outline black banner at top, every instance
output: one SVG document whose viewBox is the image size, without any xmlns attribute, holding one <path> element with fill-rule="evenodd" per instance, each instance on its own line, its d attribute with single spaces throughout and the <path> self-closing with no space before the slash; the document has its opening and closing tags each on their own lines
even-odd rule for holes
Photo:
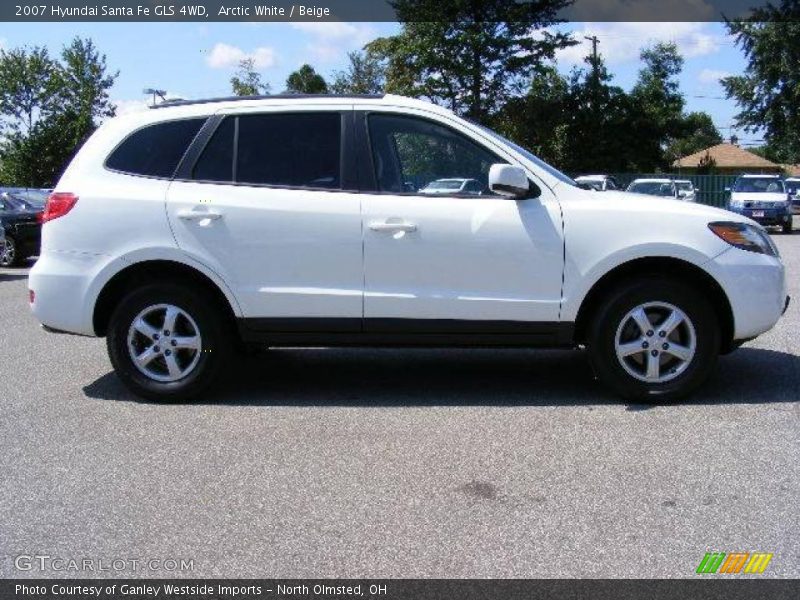
<svg viewBox="0 0 800 600">
<path fill-rule="evenodd" d="M 310 0 L 304 3 L 293 0 L 3 0 L 0 4 L 0 21 L 11 22 L 119 22 L 123 21 L 146 22 L 192 21 L 197 22 L 242 22 L 339 21 L 390 22 L 398 20 L 397 0 Z M 709 22 L 750 17 L 753 10 L 764 9 L 769 4 L 768 0 L 562 0 L 554 17 L 568 21 L 614 22 L 619 21 L 663 22 Z M 406 8 L 402 12 L 403 20 L 432 21 L 450 21 L 467 20 L 496 21 L 525 20 L 526 11 L 537 11 L 540 4 L 553 4 L 547 0 L 398 0 Z M 780 18 L 786 20 L 800 20 L 800 4 L 792 0 L 772 0 L 773 5 L 794 4 L 794 14 L 783 14 Z"/>
</svg>

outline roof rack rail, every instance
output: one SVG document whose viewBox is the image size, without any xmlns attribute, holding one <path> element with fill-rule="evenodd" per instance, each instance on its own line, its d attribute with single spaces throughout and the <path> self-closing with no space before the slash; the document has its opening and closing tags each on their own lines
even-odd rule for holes
<svg viewBox="0 0 800 600">
<path fill-rule="evenodd" d="M 300 94 L 282 93 L 284 94 L 264 95 L 236 96 L 219 97 L 191 100 L 180 99 L 172 100 L 168 100 L 158 104 L 150 106 L 151 109 L 167 108 L 169 107 L 224 102 L 255 100 L 282 99 L 302 99 L 325 98 L 344 99 L 348 98 L 361 99 L 382 99 L 386 94 Z"/>
</svg>

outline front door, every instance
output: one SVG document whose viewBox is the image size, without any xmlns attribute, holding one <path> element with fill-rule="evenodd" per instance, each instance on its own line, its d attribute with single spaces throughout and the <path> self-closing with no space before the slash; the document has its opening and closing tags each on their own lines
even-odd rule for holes
<svg viewBox="0 0 800 600">
<path fill-rule="evenodd" d="M 368 135 L 375 188 L 363 198 L 365 281 L 364 313 L 366 330 L 431 333 L 523 333 L 551 327 L 558 321 L 563 267 L 563 239 L 559 205 L 551 191 L 544 186 L 538 198 L 515 200 L 492 194 L 488 188 L 488 171 L 492 163 L 506 162 L 463 131 L 425 117 L 373 113 L 363 119 Z"/>
</svg>

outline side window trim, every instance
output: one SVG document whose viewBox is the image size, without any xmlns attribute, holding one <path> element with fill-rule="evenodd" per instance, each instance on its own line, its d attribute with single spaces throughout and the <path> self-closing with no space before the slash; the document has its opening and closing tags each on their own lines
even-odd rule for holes
<svg viewBox="0 0 800 600">
<path fill-rule="evenodd" d="M 212 115 L 207 120 L 194 139 L 179 163 L 173 178 L 175 180 L 189 180 L 192 176 L 192 171 L 197 161 L 216 131 L 224 118 L 220 115 Z"/>
<path fill-rule="evenodd" d="M 237 113 L 219 113 L 209 118 L 214 123 L 206 123 L 192 144 L 181 162 L 174 178 L 175 181 L 220 185 L 228 185 L 276 189 L 321 191 L 333 193 L 342 192 L 355 193 L 359 191 L 356 172 L 357 162 L 354 158 L 356 144 L 354 134 L 353 109 L 348 110 L 322 111 L 277 111 Z M 264 114 L 307 114 L 309 113 L 337 113 L 340 117 L 340 147 L 339 174 L 340 184 L 338 188 L 327 188 L 244 182 L 238 181 L 239 118 L 241 115 Z M 232 170 L 233 181 L 213 181 L 197 180 L 193 178 L 193 171 L 203 152 L 218 128 L 226 118 L 234 118 L 234 134 L 232 154 L 233 165 Z"/>
<path fill-rule="evenodd" d="M 416 192 L 401 192 L 383 191 L 379 189 L 369 128 L 369 115 L 375 115 L 408 118 L 427 122 L 446 129 L 463 138 L 489 154 L 499 163 L 508 164 L 508 160 L 500 157 L 496 152 L 472 137 L 441 121 L 423 116 L 396 111 L 356 110 L 355 118 L 357 131 L 356 140 L 359 147 L 359 165 L 364 166 L 359 171 L 359 188 L 362 193 L 416 197 L 428 197 L 427 195 Z M 475 198 L 469 194 L 442 194 L 439 198 Z"/>
<path fill-rule="evenodd" d="M 114 147 L 107 155 L 103 162 L 103 168 L 108 171 L 114 173 L 122 174 L 130 176 L 167 181 L 173 180 L 181 165 L 200 134 L 207 125 L 210 118 L 208 115 L 198 115 L 198 116 L 170 119 L 148 123 L 128 132 Z M 188 145 L 181 157 L 176 168 L 170 176 L 165 176 L 151 175 L 116 169 L 108 166 L 108 161 L 124 143 L 137 133 L 149 127 L 167 123 L 171 123 L 192 120 L 204 120 L 203 124 Z"/>
</svg>

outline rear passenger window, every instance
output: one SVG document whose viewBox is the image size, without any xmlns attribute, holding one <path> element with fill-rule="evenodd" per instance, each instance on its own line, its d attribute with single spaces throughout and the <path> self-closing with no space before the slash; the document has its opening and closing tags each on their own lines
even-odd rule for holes
<svg viewBox="0 0 800 600">
<path fill-rule="evenodd" d="M 275 185 L 282 186 L 339 189 L 341 182 L 341 115 L 335 112 L 320 113 L 269 114 L 243 115 L 239 117 L 238 147 L 235 180 L 242 183 Z"/>
<path fill-rule="evenodd" d="M 192 179 L 203 181 L 228 182 L 233 181 L 233 156 L 235 117 L 229 117 L 223 120 L 206 146 L 192 171 Z"/>
<path fill-rule="evenodd" d="M 128 136 L 112 153 L 106 161 L 106 167 L 110 169 L 138 175 L 166 178 L 172 177 L 183 155 L 205 121 L 205 117 L 159 123 L 141 128 Z"/>
</svg>

